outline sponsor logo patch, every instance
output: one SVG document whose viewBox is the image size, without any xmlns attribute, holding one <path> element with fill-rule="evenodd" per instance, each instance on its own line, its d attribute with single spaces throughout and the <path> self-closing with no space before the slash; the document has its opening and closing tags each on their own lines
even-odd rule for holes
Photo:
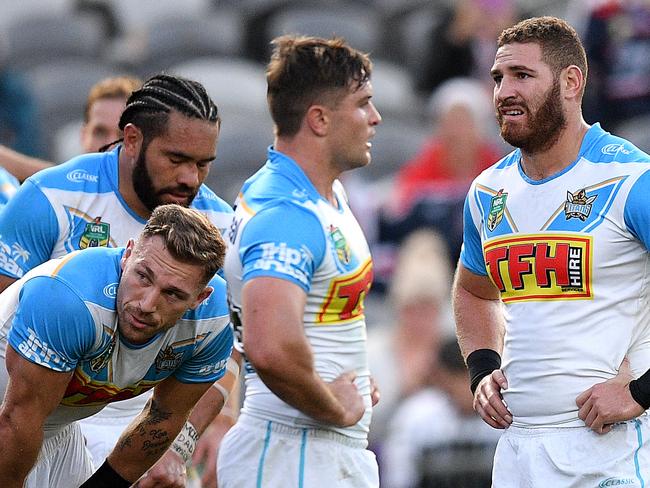
<svg viewBox="0 0 650 488">
<path fill-rule="evenodd" d="M 493 196 L 491 200 L 487 223 L 487 226 L 490 231 L 494 231 L 498 224 L 502 221 L 506 205 L 506 202 L 508 194 L 503 192 L 503 189 L 500 189 L 495 196 Z"/>
<path fill-rule="evenodd" d="M 593 242 L 591 236 L 576 236 L 568 235 L 541 234 L 500 238 L 484 243 L 484 255 L 488 274 L 501 293 L 501 297 L 504 302 L 535 300 L 591 299 L 593 295 L 592 284 L 592 262 Z"/>
<path fill-rule="evenodd" d="M 173 346 L 169 346 L 165 349 L 160 351 L 157 356 L 155 362 L 156 371 L 159 373 L 163 371 L 172 371 L 176 369 L 181 363 L 183 355 L 182 352 L 176 353 L 172 347 Z"/>
<path fill-rule="evenodd" d="M 98 176 L 89 173 L 85 170 L 81 169 L 75 169 L 67 174 L 66 177 L 68 180 L 75 183 L 79 183 L 84 181 L 88 181 L 94 183 L 98 183 Z"/>
<path fill-rule="evenodd" d="M 86 224 L 84 231 L 81 236 L 79 244 L 79 249 L 85 249 L 91 247 L 108 247 L 110 236 L 110 224 L 106 222 L 102 222 L 100 217 L 96 217 L 93 221 Z"/>
</svg>

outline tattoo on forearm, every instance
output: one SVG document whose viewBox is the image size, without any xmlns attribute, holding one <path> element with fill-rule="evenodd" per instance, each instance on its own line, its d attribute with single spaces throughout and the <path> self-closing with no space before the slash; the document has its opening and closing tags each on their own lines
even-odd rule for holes
<svg viewBox="0 0 650 488">
<path fill-rule="evenodd" d="M 116 449 L 121 450 L 125 448 L 140 445 L 143 452 L 149 457 L 157 456 L 168 448 L 173 440 L 169 433 L 166 429 L 157 428 L 158 424 L 162 423 L 171 417 L 171 413 L 162 410 L 154 400 L 150 399 L 147 405 L 148 409 L 141 422 L 122 437 Z"/>
</svg>

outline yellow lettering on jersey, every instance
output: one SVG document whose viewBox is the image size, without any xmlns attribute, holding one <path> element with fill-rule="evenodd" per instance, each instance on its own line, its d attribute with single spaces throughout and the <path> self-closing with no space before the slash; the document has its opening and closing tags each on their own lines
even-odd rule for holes
<svg viewBox="0 0 650 488">
<path fill-rule="evenodd" d="M 363 301 L 371 286 L 373 277 L 372 266 L 372 262 L 369 258 L 360 269 L 354 274 L 340 277 L 332 281 L 325 300 L 318 317 L 318 323 L 340 323 L 354 320 L 363 315 L 364 310 Z"/>
<path fill-rule="evenodd" d="M 593 297 L 592 282 L 592 264 L 593 242 L 592 237 L 588 235 L 572 236 L 568 235 L 539 234 L 541 235 L 519 235 L 498 238 L 484 243 L 484 255 L 488 274 L 495 285 L 500 291 L 503 302 L 580 299 L 589 299 Z"/>
</svg>

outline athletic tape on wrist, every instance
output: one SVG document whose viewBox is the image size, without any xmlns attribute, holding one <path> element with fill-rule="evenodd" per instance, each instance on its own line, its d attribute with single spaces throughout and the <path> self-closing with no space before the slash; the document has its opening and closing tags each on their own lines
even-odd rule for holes
<svg viewBox="0 0 650 488">
<path fill-rule="evenodd" d="M 108 463 L 109 462 L 105 460 L 103 464 L 94 472 L 92 476 L 81 485 L 80 488 L 127 488 L 133 484 L 120 476 Z"/>
<path fill-rule="evenodd" d="M 645 409 L 650 408 L 650 370 L 645 373 L 639 378 L 630 382 L 629 387 L 632 398 L 640 405 Z"/>
<path fill-rule="evenodd" d="M 225 405 L 229 396 L 229 391 L 224 387 L 217 382 L 213 382 L 212 387 L 213 387 L 219 391 L 222 395 L 224 399 L 223 401 L 224 405 Z"/>
<path fill-rule="evenodd" d="M 196 446 L 199 436 L 198 432 L 194 426 L 188 421 L 186 422 L 176 438 L 170 447 L 173 451 L 179 454 L 186 464 L 189 464 Z"/>
<path fill-rule="evenodd" d="M 496 351 L 489 349 L 478 349 L 469 354 L 466 361 L 469 372 L 470 380 L 470 387 L 472 394 L 474 394 L 478 385 L 483 378 L 491 373 L 495 370 L 499 369 L 501 365 L 501 357 Z"/>
<path fill-rule="evenodd" d="M 240 369 L 239 365 L 236 360 L 231 357 L 227 359 L 226 367 L 227 371 L 231 372 L 236 378 L 239 376 Z"/>
</svg>

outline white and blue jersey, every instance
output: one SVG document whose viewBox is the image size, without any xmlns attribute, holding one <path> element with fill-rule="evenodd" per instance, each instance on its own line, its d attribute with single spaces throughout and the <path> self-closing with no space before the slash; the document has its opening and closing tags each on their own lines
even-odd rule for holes
<svg viewBox="0 0 650 488">
<path fill-rule="evenodd" d="M 506 329 L 502 366 L 509 388 L 502 393 L 517 426 L 585 426 L 577 416 L 576 396 L 596 384 L 615 376 L 624 357 L 628 356 L 636 378 L 650 368 L 650 308 L 648 303 L 650 226 L 650 157 L 627 141 L 606 132 L 596 123 L 586 133 L 576 160 L 561 172 L 538 182 L 527 178 L 520 166 L 521 153 L 517 149 L 477 177 L 469 191 L 465 206 L 464 243 L 461 255 L 462 264 L 475 274 L 488 276 L 500 292 L 505 307 Z"/>
<path fill-rule="evenodd" d="M 352 438 L 366 439 L 371 417 L 370 384 L 366 351 L 366 329 L 363 302 L 372 282 L 372 262 L 367 243 L 360 227 L 349 209 L 342 186 L 337 180 L 333 186 L 338 208 L 333 206 L 319 194 L 302 170 L 293 160 L 271 148 L 266 165 L 245 183 L 237 200 L 235 214 L 229 235 L 230 244 L 224 268 L 228 282 L 231 308 L 238 314 L 241 309 L 241 288 L 246 281 L 259 277 L 273 277 L 291 282 L 301 287 L 307 296 L 303 322 L 305 333 L 313 351 L 316 370 L 324 381 L 331 381 L 345 371 L 357 371 L 356 384 L 366 403 L 366 411 L 359 423 L 347 429 L 323 425 L 282 401 L 269 390 L 248 362 L 245 367 L 246 395 L 242 411 L 259 419 L 270 420 L 295 427 L 316 427 L 330 429 Z"/>
<path fill-rule="evenodd" d="M 136 214 L 125 202 L 119 192 L 118 157 L 121 145 L 109 152 L 86 154 L 77 157 L 65 163 L 39 172 L 26 180 L 0 214 L 0 273 L 18 279 L 32 268 L 52 258 L 64 255 L 75 250 L 103 246 L 112 247 L 125 246 L 130 238 L 137 238 L 147 221 Z M 191 206 L 205 214 L 217 228 L 223 231 L 230 224 L 233 209 L 203 184 Z"/>
<path fill-rule="evenodd" d="M 124 249 L 96 248 L 49 261 L 34 269 L 0 296 L 0 341 L 4 352 L 7 342 L 24 359 L 54 371 L 74 372 L 61 403 L 47 419 L 44 430 L 50 431 L 95 413 L 111 402 L 132 398 L 150 389 L 171 375 L 182 383 L 212 383 L 223 376 L 233 343 L 224 279 L 216 275 L 210 283 L 215 292 L 194 310 L 188 310 L 174 326 L 140 345 L 131 344 L 119 335 L 116 299 L 121 272 L 120 262 Z"/>
<path fill-rule="evenodd" d="M 119 191 L 119 165 L 118 158 L 121 145 L 109 152 L 86 154 L 76 157 L 65 163 L 39 172 L 26 180 L 0 214 L 0 273 L 15 278 L 20 278 L 31 269 L 50 259 L 62 256 L 76 250 L 94 247 L 125 247 L 130 238 L 137 238 L 147 222 L 126 204 Z M 223 232 L 231 222 L 233 209 L 203 184 L 190 206 L 206 215 L 213 224 Z M 147 398 L 143 396 L 132 400 L 113 404 L 99 416 L 134 416 L 140 412 Z"/>
<path fill-rule="evenodd" d="M 0 209 L 2 209 L 7 202 L 11 199 L 18 189 L 20 185 L 19 181 L 10 173 L 4 168 L 0 167 Z"/>
</svg>

